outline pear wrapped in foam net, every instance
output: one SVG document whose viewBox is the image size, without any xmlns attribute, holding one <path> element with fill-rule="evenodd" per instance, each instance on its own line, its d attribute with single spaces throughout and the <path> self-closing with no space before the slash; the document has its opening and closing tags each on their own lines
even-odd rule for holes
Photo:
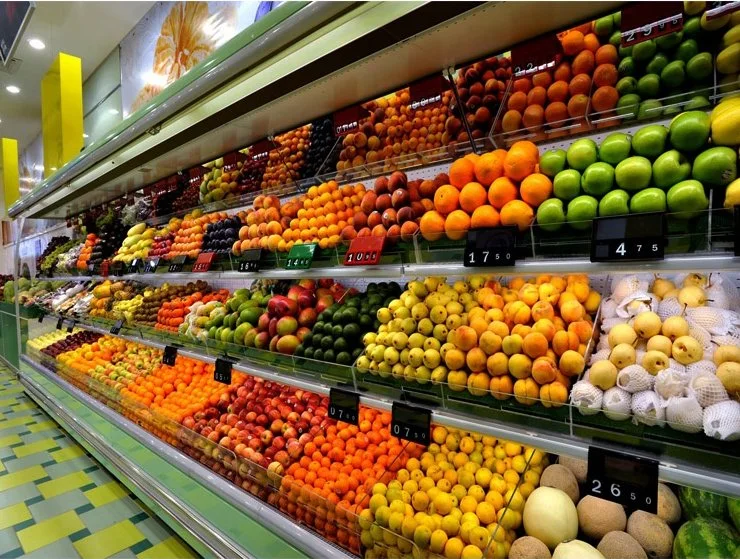
<svg viewBox="0 0 740 559">
<path fill-rule="evenodd" d="M 687 374 L 689 379 L 701 373 L 706 373 L 712 375 L 716 374 L 716 365 L 712 361 L 704 360 L 689 364 L 685 368 Z"/>
<path fill-rule="evenodd" d="M 637 292 L 622 299 L 616 310 L 617 316 L 623 318 L 632 318 L 644 312 L 651 311 L 657 307 L 659 303 L 656 297 L 652 294 L 645 292 Z"/>
<path fill-rule="evenodd" d="M 706 372 L 700 372 L 692 378 L 689 383 L 689 394 L 693 394 L 701 406 L 705 408 L 729 399 L 728 395 L 722 383 L 715 374 Z"/>
<path fill-rule="evenodd" d="M 732 331 L 735 327 L 740 326 L 740 315 L 733 311 L 708 307 L 686 308 L 685 315 L 687 321 L 691 327 L 699 326 L 703 328 L 712 335 L 726 335 Z"/>
<path fill-rule="evenodd" d="M 731 309 L 731 300 L 720 279 L 718 281 L 713 283 L 705 292 L 707 297 L 707 305 L 711 307 L 723 309 Z"/>
<path fill-rule="evenodd" d="M 712 337 L 712 342 L 718 346 L 724 346 L 722 345 L 733 346 L 740 346 L 740 328 L 734 326 L 727 334 L 721 335 L 717 335 Z"/>
<path fill-rule="evenodd" d="M 665 421 L 665 402 L 657 393 L 652 390 L 646 390 L 632 395 L 631 408 L 633 415 L 633 422 L 637 423 L 640 422 L 652 426 L 663 426 Z"/>
<path fill-rule="evenodd" d="M 628 392 L 616 386 L 605 391 L 603 395 L 602 408 L 603 413 L 610 419 L 617 421 L 627 420 L 630 416 L 631 410 L 631 403 L 632 395 Z"/>
<path fill-rule="evenodd" d="M 599 361 L 608 360 L 611 351 L 608 347 L 603 349 L 600 349 L 592 354 L 590 358 L 589 362 L 590 366 Z"/>
<path fill-rule="evenodd" d="M 586 380 L 581 380 L 574 384 L 571 390 L 571 403 L 578 408 L 581 414 L 586 415 L 592 415 L 597 413 L 601 410 L 603 399 L 603 391 Z"/>
<path fill-rule="evenodd" d="M 620 301 L 626 297 L 638 292 L 648 292 L 650 283 L 650 281 L 645 279 L 639 279 L 637 275 L 627 275 L 629 276 L 615 277 L 616 283 L 612 283 L 612 296 L 618 301 Z"/>
<path fill-rule="evenodd" d="M 602 303 L 601 312 L 603 319 L 613 318 L 617 316 L 616 314 L 618 303 L 613 297 L 607 297 Z"/>
<path fill-rule="evenodd" d="M 697 433 L 701 431 L 703 427 L 703 411 L 701 406 L 692 394 L 687 396 L 677 396 L 669 398 L 666 402 L 665 413 L 665 418 L 670 427 L 677 430 L 690 433 Z"/>
<path fill-rule="evenodd" d="M 635 393 L 652 389 L 655 379 L 655 377 L 649 373 L 640 365 L 634 364 L 624 368 L 618 373 L 616 382 L 618 387 L 630 393 Z"/>
<path fill-rule="evenodd" d="M 680 397 L 685 395 L 688 387 L 689 380 L 685 373 L 680 372 L 670 368 L 659 371 L 655 377 L 654 390 L 663 398 L 667 400 L 673 397 Z"/>
<path fill-rule="evenodd" d="M 620 317 L 611 318 L 602 320 L 600 328 L 602 333 L 608 334 L 610 330 L 616 326 L 627 323 L 627 319 Z"/>
<path fill-rule="evenodd" d="M 662 321 L 673 316 L 682 316 L 685 306 L 679 302 L 676 297 L 669 297 L 664 299 L 658 304 L 657 313 Z"/>
<path fill-rule="evenodd" d="M 600 351 L 605 349 L 610 351 L 610 347 L 607 335 L 603 335 L 599 337 L 599 340 L 596 347 L 597 351 Z"/>
<path fill-rule="evenodd" d="M 724 441 L 734 441 L 740 439 L 740 403 L 732 400 L 722 401 L 705 408 L 703 422 L 704 431 L 707 436 Z"/>
</svg>

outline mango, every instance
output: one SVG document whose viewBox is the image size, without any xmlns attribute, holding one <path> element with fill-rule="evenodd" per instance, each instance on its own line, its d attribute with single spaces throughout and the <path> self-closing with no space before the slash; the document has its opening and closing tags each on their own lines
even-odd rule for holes
<svg viewBox="0 0 740 559">
<path fill-rule="evenodd" d="M 740 42 L 736 42 L 725 48 L 717 55 L 716 64 L 717 71 L 723 74 L 732 74 L 740 72 Z"/>
</svg>

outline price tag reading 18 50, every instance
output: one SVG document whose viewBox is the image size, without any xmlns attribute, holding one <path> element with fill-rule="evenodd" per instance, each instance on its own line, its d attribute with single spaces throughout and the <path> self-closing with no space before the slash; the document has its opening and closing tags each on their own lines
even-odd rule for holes
<svg viewBox="0 0 740 559">
<path fill-rule="evenodd" d="M 664 2 L 636 2 L 630 3 L 621 11 L 621 47 L 627 47 L 671 33 L 680 31 L 683 27 L 683 3 L 679 1 L 666 1 Z"/>
<path fill-rule="evenodd" d="M 330 388 L 330 396 L 329 401 L 328 416 L 333 419 L 356 425 L 358 425 L 359 415 L 359 395 L 355 393 L 336 388 Z"/>
<path fill-rule="evenodd" d="M 587 485 L 588 494 L 604 499 L 621 504 L 632 510 L 642 510 L 652 513 L 657 513 L 658 486 L 658 461 L 595 447 L 589 447 Z"/>
<path fill-rule="evenodd" d="M 394 436 L 405 440 L 423 445 L 428 446 L 430 442 L 431 410 L 430 410 L 398 402 L 394 402 L 392 406 L 391 433 Z"/>
<path fill-rule="evenodd" d="M 516 256 L 516 227 L 497 227 L 495 228 L 477 229 L 468 231 L 464 257 L 464 267 L 480 267 L 511 266 L 515 264 Z"/>
<path fill-rule="evenodd" d="M 311 266 L 314 254 L 317 244 L 315 243 L 294 245 L 289 252 L 286 262 L 285 268 L 289 270 L 294 269 L 309 269 Z"/>
<path fill-rule="evenodd" d="M 661 213 L 647 213 L 597 218 L 592 221 L 591 262 L 604 262 L 664 259 L 665 229 L 665 216 Z"/>
<path fill-rule="evenodd" d="M 214 377 L 214 381 L 229 385 L 231 384 L 232 366 L 232 362 L 226 359 L 217 358 L 215 362 Z"/>
<path fill-rule="evenodd" d="M 380 261 L 385 241 L 385 237 L 367 236 L 363 237 L 357 237 L 351 241 L 350 245 L 345 255 L 343 264 L 347 266 L 368 265 L 377 265 Z"/>
</svg>

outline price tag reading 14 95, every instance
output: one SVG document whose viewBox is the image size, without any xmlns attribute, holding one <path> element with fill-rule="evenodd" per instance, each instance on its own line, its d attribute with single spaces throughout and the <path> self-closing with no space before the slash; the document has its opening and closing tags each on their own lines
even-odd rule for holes
<svg viewBox="0 0 740 559">
<path fill-rule="evenodd" d="M 395 437 L 426 446 L 430 444 L 431 411 L 423 408 L 408 405 L 404 403 L 394 402 L 392 406 L 391 433 Z"/>
<path fill-rule="evenodd" d="M 642 510 L 653 513 L 657 513 L 658 486 L 658 462 L 651 459 L 624 454 L 620 452 L 589 446 L 588 461 L 587 489 L 590 495 L 621 504 L 632 510 Z"/>
<path fill-rule="evenodd" d="M 289 270 L 294 269 L 309 269 L 312 263 L 314 254 L 317 244 L 315 243 L 294 245 L 291 249 L 286 260 L 285 268 Z"/>
</svg>

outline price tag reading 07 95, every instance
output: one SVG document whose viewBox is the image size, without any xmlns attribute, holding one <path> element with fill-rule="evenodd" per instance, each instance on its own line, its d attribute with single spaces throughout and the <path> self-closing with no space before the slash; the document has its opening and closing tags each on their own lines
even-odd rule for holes
<svg viewBox="0 0 740 559">
<path fill-rule="evenodd" d="M 591 495 L 624 505 L 631 510 L 642 510 L 653 513 L 657 513 L 658 486 L 658 462 L 652 459 L 625 454 L 616 451 L 595 447 L 589 447 L 588 460 L 587 491 Z"/>
<path fill-rule="evenodd" d="M 391 433 L 395 437 L 426 446 L 430 445 L 431 410 L 430 410 L 398 402 L 394 402 L 392 406 Z"/>
</svg>

